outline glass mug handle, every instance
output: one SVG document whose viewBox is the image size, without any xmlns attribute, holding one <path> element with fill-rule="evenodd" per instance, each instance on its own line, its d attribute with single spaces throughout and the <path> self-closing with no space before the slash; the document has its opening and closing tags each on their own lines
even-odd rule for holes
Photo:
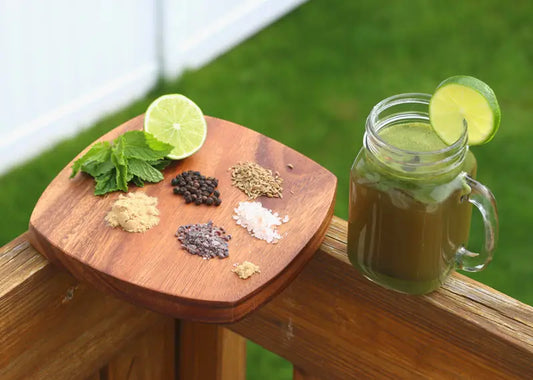
<svg viewBox="0 0 533 380">
<path fill-rule="evenodd" d="M 499 225 L 497 208 L 494 196 L 487 187 L 466 175 L 466 182 L 471 188 L 471 192 L 469 195 L 468 201 L 478 208 L 483 219 L 485 236 L 482 248 L 479 253 L 469 251 L 464 247 L 459 248 L 456 255 L 456 260 L 457 268 L 469 272 L 477 272 L 483 270 L 488 264 L 492 260 L 493 254 L 498 238 Z"/>
</svg>

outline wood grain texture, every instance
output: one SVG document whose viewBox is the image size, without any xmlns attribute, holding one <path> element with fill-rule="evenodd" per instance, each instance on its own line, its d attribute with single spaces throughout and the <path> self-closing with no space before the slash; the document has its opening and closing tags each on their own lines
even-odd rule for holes
<svg viewBox="0 0 533 380">
<path fill-rule="evenodd" d="M 294 367 L 293 370 L 293 380 L 323 380 L 323 379 L 312 374 L 309 374 L 300 368 Z"/>
<path fill-rule="evenodd" d="M 181 321 L 180 327 L 179 356 L 179 379 L 236 380 L 246 380 L 246 340 L 239 335 L 221 326 L 210 324 L 187 321 Z"/>
<path fill-rule="evenodd" d="M 348 263 L 346 252 L 346 222 L 334 217 L 326 237 L 318 252 L 291 285 L 267 304 L 237 323 L 224 326 L 290 360 L 301 374 L 327 379 L 404 378 L 433 378 L 532 379 L 533 374 L 533 308 L 459 274 L 454 274 L 439 291 L 426 296 L 405 296 L 380 288 L 361 277 Z M 51 265 L 29 245 L 26 234 L 0 249 L 0 379 L 65 379 L 89 377 L 99 379 L 98 370 L 143 331 L 168 319 L 126 304 L 80 284 L 71 276 Z"/>
<path fill-rule="evenodd" d="M 86 380 L 102 380 L 104 379 L 100 376 L 100 372 L 99 371 L 90 376 L 85 379 Z"/>
<path fill-rule="evenodd" d="M 533 308 L 459 274 L 453 274 L 440 290 L 425 296 L 404 295 L 381 288 L 365 279 L 349 264 L 346 253 L 346 222 L 334 217 L 321 248 L 292 284 L 265 306 L 229 328 L 292 362 L 303 373 L 326 379 L 429 378 L 533 379 Z"/>
<path fill-rule="evenodd" d="M 104 218 L 119 194 L 114 192 L 102 197 L 93 196 L 94 181 L 83 173 L 70 180 L 70 164 L 52 181 L 39 200 L 30 219 L 31 243 L 50 260 L 61 264 L 77 278 L 102 290 L 116 295 L 133 303 L 179 318 L 207 322 L 233 322 L 264 304 L 295 278 L 320 245 L 333 212 L 336 183 L 335 176 L 319 165 L 297 152 L 265 136 L 238 125 L 206 116 L 208 127 L 207 139 L 201 150 L 189 158 L 175 162 L 165 170 L 165 180 L 157 184 L 151 184 L 139 189 L 130 187 L 130 191 L 142 191 L 159 199 L 160 224 L 147 232 L 134 234 L 106 226 Z M 278 228 L 283 237 L 276 245 L 252 237 L 232 220 L 233 210 L 240 201 L 248 200 L 246 195 L 231 185 L 229 168 L 240 161 L 252 161 L 279 173 L 284 180 L 283 199 L 260 198 L 264 206 L 282 215 L 289 215 L 290 221 Z M 230 258 L 204 260 L 184 252 L 174 235 L 180 224 L 205 223 L 210 220 L 226 229 L 233 237 L 229 244 Z M 217 177 L 223 205 L 216 207 L 186 205 L 182 198 L 173 195 L 170 179 L 185 170 L 198 170 L 204 175 Z M 233 264 L 250 260 L 261 267 L 261 273 L 243 281 L 231 271 Z M 138 116 L 104 136 L 100 140 L 109 140 L 126 131 L 142 129 L 143 116 Z"/>
<path fill-rule="evenodd" d="M 154 325 L 144 333 L 135 339 L 130 340 L 124 349 L 119 352 L 100 372 L 102 378 L 108 380 L 162 380 L 175 378 L 175 321 L 170 318 L 162 323 Z"/>
<path fill-rule="evenodd" d="M 79 282 L 65 271 L 57 268 L 36 252 L 24 234 L 0 249 L 0 380 L 21 379 L 70 379 L 99 378 L 99 370 L 131 340 L 152 326 L 168 324 L 172 319 L 131 305 L 100 292 Z"/>
</svg>

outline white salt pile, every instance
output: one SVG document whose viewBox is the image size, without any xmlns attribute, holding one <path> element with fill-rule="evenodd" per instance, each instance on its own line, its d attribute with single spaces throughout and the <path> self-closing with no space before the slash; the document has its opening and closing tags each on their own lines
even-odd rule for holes
<svg viewBox="0 0 533 380">
<path fill-rule="evenodd" d="M 235 213 L 233 216 L 237 224 L 247 229 L 251 235 L 259 239 L 267 241 L 269 243 L 275 243 L 282 238 L 275 228 L 280 225 L 287 222 L 290 219 L 286 215 L 282 220 L 277 213 L 272 213 L 272 211 L 263 207 L 261 202 L 240 202 L 238 207 L 234 209 Z"/>
</svg>

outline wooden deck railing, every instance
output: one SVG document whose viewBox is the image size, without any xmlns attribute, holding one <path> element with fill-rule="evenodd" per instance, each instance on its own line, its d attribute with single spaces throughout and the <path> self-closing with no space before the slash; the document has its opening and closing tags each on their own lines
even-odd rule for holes
<svg viewBox="0 0 533 380">
<path fill-rule="evenodd" d="M 136 307 L 99 292 L 75 280 L 71 275 L 49 263 L 32 248 L 24 234 L 2 248 L 0 252 L 0 379 L 212 379 L 245 379 L 245 337 L 294 363 L 294 379 L 434 378 L 533 379 L 533 308 L 458 274 L 453 275 L 441 290 L 426 296 L 405 296 L 384 290 L 363 279 L 348 263 L 346 255 L 346 222 L 334 217 L 320 250 L 293 283 L 270 302 L 235 324 L 220 326 L 177 320 Z"/>
</svg>

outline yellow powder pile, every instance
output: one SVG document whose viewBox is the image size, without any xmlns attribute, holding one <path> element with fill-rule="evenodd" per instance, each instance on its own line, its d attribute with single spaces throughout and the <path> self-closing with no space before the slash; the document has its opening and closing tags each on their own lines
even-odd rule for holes
<svg viewBox="0 0 533 380">
<path fill-rule="evenodd" d="M 231 271 L 237 274 L 239 278 L 244 279 L 246 279 L 256 273 L 260 273 L 260 269 L 259 266 L 247 261 L 245 261 L 241 264 L 237 264 L 233 265 L 236 267 Z"/>
<path fill-rule="evenodd" d="M 141 191 L 136 193 L 129 193 L 125 196 L 121 194 L 108 213 L 105 218 L 106 222 L 112 227 L 121 226 L 125 231 L 132 232 L 144 232 L 151 228 L 159 223 L 159 211 L 157 208 L 158 198 L 148 196 Z"/>
</svg>

